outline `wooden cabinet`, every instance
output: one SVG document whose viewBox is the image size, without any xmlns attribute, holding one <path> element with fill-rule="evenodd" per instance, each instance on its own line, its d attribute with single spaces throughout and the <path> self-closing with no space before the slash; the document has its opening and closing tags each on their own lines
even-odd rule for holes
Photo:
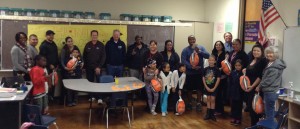
<svg viewBox="0 0 300 129">
<path fill-rule="evenodd" d="M 288 129 L 300 129 L 300 102 L 298 101 L 293 100 L 287 97 L 279 97 L 278 102 L 279 104 L 283 102 L 287 102 L 289 104 L 285 104 L 287 105 L 289 109 L 288 118 Z"/>
</svg>

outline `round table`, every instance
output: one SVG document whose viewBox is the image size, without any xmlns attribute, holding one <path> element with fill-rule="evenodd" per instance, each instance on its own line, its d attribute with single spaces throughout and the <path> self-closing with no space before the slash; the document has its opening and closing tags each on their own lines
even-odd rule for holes
<svg viewBox="0 0 300 129">
<path fill-rule="evenodd" d="M 68 89 L 80 92 L 93 93 L 111 93 L 124 92 L 128 92 L 137 90 L 142 89 L 145 85 L 145 83 L 134 77 L 118 77 L 119 81 L 118 85 L 117 86 L 115 82 L 107 83 L 96 83 L 90 82 L 86 79 L 64 79 L 63 82 L 64 86 Z M 92 102 L 91 100 L 90 103 L 89 122 L 89 128 L 90 126 L 91 118 Z M 132 114 L 132 119 L 134 119 L 134 115 L 133 96 L 131 102 Z"/>
</svg>

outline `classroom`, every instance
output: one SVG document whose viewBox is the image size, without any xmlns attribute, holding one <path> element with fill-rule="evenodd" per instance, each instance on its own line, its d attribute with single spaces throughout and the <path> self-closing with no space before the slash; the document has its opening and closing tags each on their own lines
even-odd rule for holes
<svg viewBox="0 0 300 129">
<path fill-rule="evenodd" d="M 300 0 L 147 0 L 25 0 L 0 0 L 0 129 L 158 129 L 300 129 L 300 71 L 298 67 L 300 51 Z"/>
</svg>

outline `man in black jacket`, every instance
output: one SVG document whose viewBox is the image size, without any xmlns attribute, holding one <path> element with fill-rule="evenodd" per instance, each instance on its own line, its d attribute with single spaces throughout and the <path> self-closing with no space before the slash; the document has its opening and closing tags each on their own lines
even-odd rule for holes
<svg viewBox="0 0 300 129">
<path fill-rule="evenodd" d="M 138 35 L 135 38 L 135 43 L 131 45 L 128 47 L 127 56 L 127 64 L 129 68 L 129 73 L 131 77 L 135 77 L 141 80 L 142 79 L 143 71 L 142 73 L 143 63 L 143 56 L 145 53 L 145 52 L 149 51 L 148 46 L 142 42 L 142 37 Z"/>
<path fill-rule="evenodd" d="M 107 58 L 106 57 L 107 70 L 108 74 L 114 76 L 121 77 L 123 73 L 123 68 L 125 63 L 126 57 L 126 47 L 124 42 L 120 40 L 120 31 L 118 30 L 114 30 L 113 32 L 113 36 L 107 43 L 105 47 L 106 54 Z"/>
<path fill-rule="evenodd" d="M 52 40 L 54 40 L 54 36 L 55 34 L 52 30 L 48 30 L 46 33 L 46 40 L 44 40 L 41 44 L 39 48 L 40 49 L 40 53 L 39 54 L 45 57 L 46 57 L 47 63 L 46 67 L 48 72 L 48 74 L 50 74 L 54 71 L 60 72 L 57 69 L 59 64 L 58 49 L 56 43 Z M 54 97 L 55 88 L 49 88 L 49 97 L 51 101 Z M 60 101 L 62 104 L 63 100 L 63 96 L 61 96 Z M 62 93 L 64 92 L 63 90 Z"/>
<path fill-rule="evenodd" d="M 99 78 L 101 71 L 106 59 L 106 54 L 104 44 L 98 40 L 98 31 L 96 30 L 92 30 L 91 33 L 92 40 L 87 43 L 84 49 L 83 58 L 84 62 L 84 67 L 86 70 L 86 75 L 87 79 L 91 82 L 94 82 L 96 76 L 96 82 L 99 82 Z"/>
<path fill-rule="evenodd" d="M 48 71 L 49 74 L 52 73 L 55 68 L 59 65 L 58 50 L 56 43 L 52 40 L 54 40 L 54 36 L 55 34 L 52 30 L 48 30 L 46 33 L 46 40 L 44 40 L 41 44 L 39 48 L 40 49 L 40 53 L 39 54 L 45 57 L 46 57 L 47 61 L 47 63 L 46 67 Z"/>
</svg>

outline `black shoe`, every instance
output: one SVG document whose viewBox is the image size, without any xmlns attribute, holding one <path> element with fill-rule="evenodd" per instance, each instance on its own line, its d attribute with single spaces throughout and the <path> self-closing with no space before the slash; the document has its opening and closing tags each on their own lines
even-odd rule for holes
<svg viewBox="0 0 300 129">
<path fill-rule="evenodd" d="M 217 121 L 215 116 L 214 113 L 214 109 L 209 109 L 211 110 L 210 114 L 210 118 L 214 121 Z"/>
<path fill-rule="evenodd" d="M 249 112 L 250 111 L 249 106 L 247 106 L 244 108 L 244 112 Z"/>
<path fill-rule="evenodd" d="M 235 125 L 237 126 L 241 124 L 241 121 L 240 120 L 236 120 L 234 124 Z"/>
<path fill-rule="evenodd" d="M 210 118 L 210 109 L 207 109 L 207 112 L 204 118 L 204 120 L 209 120 Z"/>
<path fill-rule="evenodd" d="M 188 105 L 187 103 L 186 109 L 190 111 L 191 109 L 192 111 L 192 104 L 190 102 Z"/>
</svg>

